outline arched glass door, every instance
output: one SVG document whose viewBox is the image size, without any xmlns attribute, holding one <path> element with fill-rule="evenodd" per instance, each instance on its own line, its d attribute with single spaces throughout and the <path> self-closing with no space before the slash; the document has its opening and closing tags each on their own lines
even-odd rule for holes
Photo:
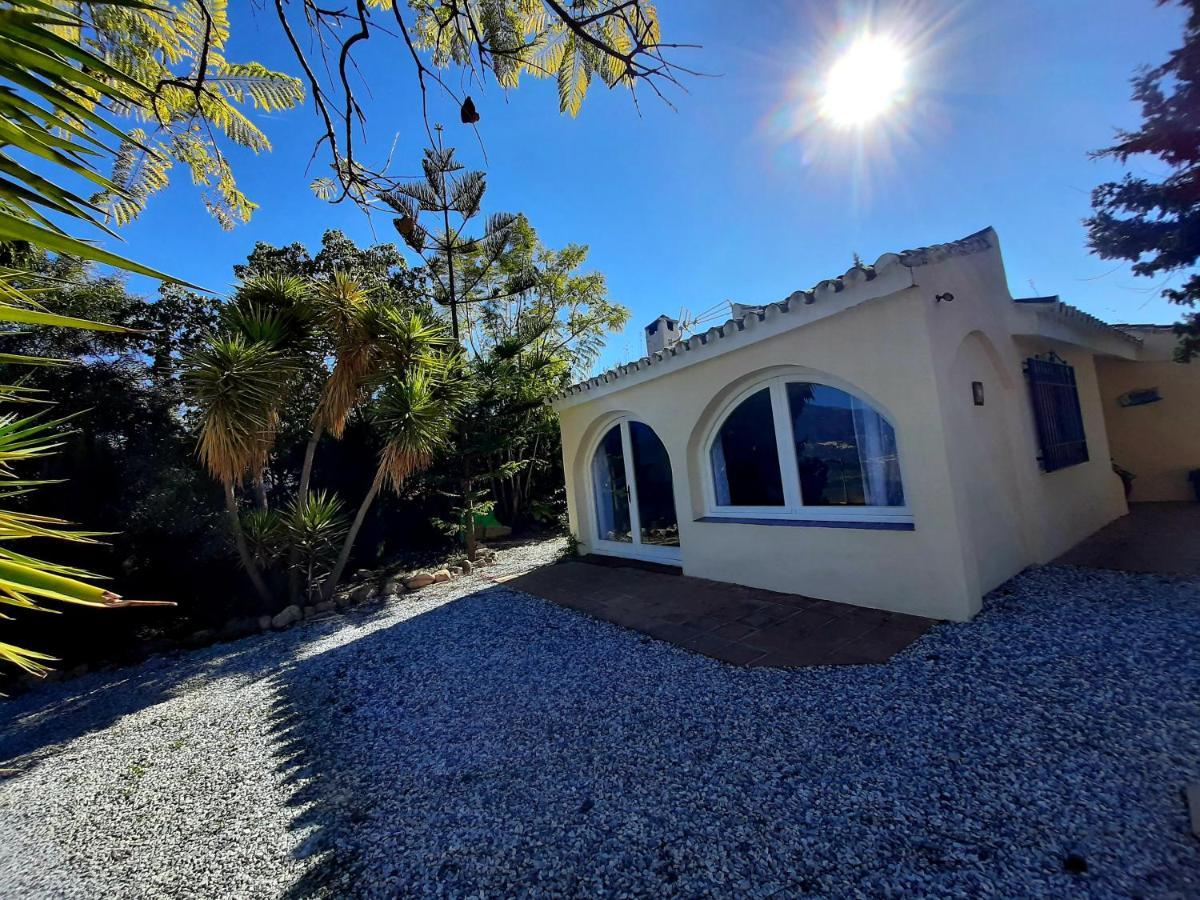
<svg viewBox="0 0 1200 900">
<path fill-rule="evenodd" d="M 681 558 L 678 527 L 670 462 L 665 447 L 652 429 L 640 421 L 623 419 L 609 429 L 598 444 L 592 460 L 593 498 L 597 549 L 605 553 L 657 561 L 678 562 Z"/>
</svg>

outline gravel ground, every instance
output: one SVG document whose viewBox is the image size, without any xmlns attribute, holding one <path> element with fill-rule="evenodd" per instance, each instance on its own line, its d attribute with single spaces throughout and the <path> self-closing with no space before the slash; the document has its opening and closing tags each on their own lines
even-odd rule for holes
<svg viewBox="0 0 1200 900">
<path fill-rule="evenodd" d="M 1031 570 L 989 598 L 984 613 L 967 625 L 941 625 L 886 666 L 780 671 L 733 669 L 472 576 L 376 609 L 49 687 L 0 707 L 0 764 L 18 772 L 0 781 L 0 895 L 30 897 L 465 895 L 1007 896 L 1196 896 L 1200 889 L 1200 841 L 1190 835 L 1181 789 L 1200 772 L 1200 581 L 1049 566 Z M 556 544 L 508 550 L 489 574 L 514 572 L 554 556 Z"/>
</svg>

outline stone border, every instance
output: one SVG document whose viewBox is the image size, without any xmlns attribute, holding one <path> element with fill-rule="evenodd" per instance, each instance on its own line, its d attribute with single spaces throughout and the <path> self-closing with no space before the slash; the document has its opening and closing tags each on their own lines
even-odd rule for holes
<svg viewBox="0 0 1200 900">
<path fill-rule="evenodd" d="M 269 631 L 281 631 L 305 622 L 329 619 L 356 606 L 370 602 L 394 600 L 434 584 L 446 583 L 496 562 L 496 549 L 480 546 L 474 564 L 464 556 L 454 557 L 438 569 L 378 571 L 360 570 L 357 576 L 361 581 L 336 592 L 334 599 L 301 606 L 289 605 L 274 615 L 234 617 L 219 627 L 201 629 L 181 637 L 156 637 L 134 648 L 129 659 L 118 661 L 100 661 L 93 665 L 83 663 L 68 669 L 56 669 L 42 677 L 17 674 L 0 695 L 0 700 L 35 690 L 41 685 L 60 682 L 83 676 L 94 670 L 115 670 L 139 664 L 152 656 L 183 650 L 194 650 L 220 643 L 226 643 Z"/>
</svg>

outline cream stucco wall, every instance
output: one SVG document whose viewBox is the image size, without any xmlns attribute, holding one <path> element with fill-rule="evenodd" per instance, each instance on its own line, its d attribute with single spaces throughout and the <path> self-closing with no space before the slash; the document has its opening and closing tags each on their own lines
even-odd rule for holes
<svg viewBox="0 0 1200 900">
<path fill-rule="evenodd" d="M 980 609 L 982 595 L 1029 564 L 1048 561 L 1126 510 L 1120 484 L 1111 470 L 1092 350 L 1070 343 L 1071 333 L 1037 326 L 1038 312 L 1019 308 L 1008 293 L 995 233 L 990 231 L 993 249 L 913 267 L 892 265 L 874 281 L 847 285 L 845 290 L 764 321 L 747 320 L 747 330 L 688 351 L 686 357 L 627 374 L 559 403 L 570 520 L 584 553 L 595 551 L 589 464 L 597 441 L 619 416 L 628 415 L 649 424 L 663 441 L 671 460 L 685 574 L 933 617 L 965 620 Z M 697 521 L 705 515 L 706 442 L 727 400 L 755 382 L 785 372 L 848 389 L 872 403 L 895 427 L 906 499 L 913 515 L 913 531 Z M 1091 461 L 1052 474 L 1039 471 L 1034 426 L 1021 366 L 1026 357 L 1053 349 L 1075 365 Z M 971 381 L 984 382 L 985 405 L 972 403 Z"/>
<path fill-rule="evenodd" d="M 1143 338 L 1144 348 L 1138 361 L 1104 358 L 1097 360 L 1099 380 L 1113 460 L 1137 476 L 1133 483 L 1132 501 L 1174 501 L 1193 500 L 1195 496 L 1187 477 L 1189 471 L 1200 467 L 1200 362 L 1180 363 L 1171 360 L 1178 338 L 1168 329 L 1140 329 L 1134 332 Z M 1163 399 L 1143 406 L 1121 407 L 1117 398 L 1131 390 L 1157 387 Z"/>
<path fill-rule="evenodd" d="M 1103 328 L 1081 325 L 1064 329 L 1057 320 L 1043 321 L 1049 306 L 1014 304 L 1008 291 L 999 249 L 918 271 L 918 278 L 938 293 L 952 292 L 954 301 L 926 306 L 937 377 L 954 473 L 954 493 L 974 569 L 973 590 L 982 595 L 1030 564 L 1049 562 L 1127 510 L 1119 478 L 1112 471 L 1094 361 L 1097 344 L 1110 352 L 1135 353 L 1134 345 L 1112 340 Z M 1040 469 L 1035 421 L 1022 368 L 1026 359 L 1053 351 L 1074 367 L 1090 460 L 1049 474 Z M 984 383 L 984 406 L 973 406 L 971 381 Z"/>
<path fill-rule="evenodd" d="M 974 610 L 963 566 L 926 331 L 919 310 L 923 298 L 909 290 L 647 382 L 560 412 L 572 527 L 588 552 L 594 539 L 588 466 L 596 443 L 617 415 L 628 414 L 650 425 L 663 441 L 671 458 L 685 574 L 880 608 L 917 612 L 942 618 L 967 618 Z M 872 402 L 895 426 L 905 489 L 917 525 L 913 532 L 695 521 L 704 515 L 702 480 L 708 476 L 703 446 L 725 400 L 755 382 L 787 370 L 836 386 L 849 387 Z"/>
</svg>

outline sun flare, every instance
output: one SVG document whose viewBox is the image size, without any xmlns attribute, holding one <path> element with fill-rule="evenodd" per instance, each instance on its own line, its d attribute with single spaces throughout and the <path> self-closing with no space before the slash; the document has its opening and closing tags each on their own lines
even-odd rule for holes
<svg viewBox="0 0 1200 900">
<path fill-rule="evenodd" d="M 908 84 L 908 60 L 906 52 L 897 42 L 885 36 L 866 34 L 857 39 L 834 61 L 825 78 L 820 105 L 821 116 L 839 127 L 850 128 L 862 126 L 878 118 L 903 100 Z"/>
</svg>

